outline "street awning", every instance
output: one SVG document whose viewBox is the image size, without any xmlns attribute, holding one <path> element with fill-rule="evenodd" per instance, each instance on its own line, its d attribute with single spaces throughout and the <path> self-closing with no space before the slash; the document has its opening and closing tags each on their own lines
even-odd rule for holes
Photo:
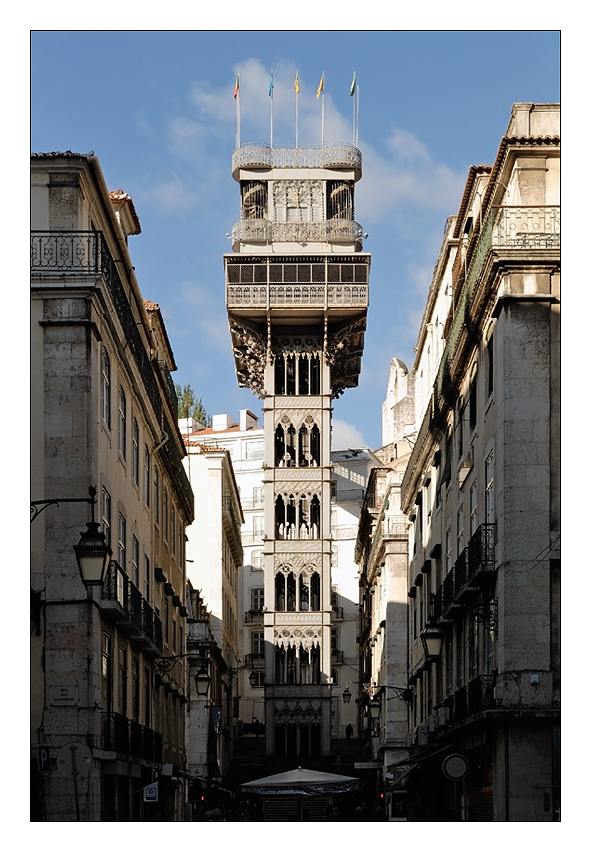
<svg viewBox="0 0 591 852">
<path fill-rule="evenodd" d="M 358 788 L 360 784 L 359 778 L 311 770 L 298 767 L 297 769 L 257 779 L 240 785 L 240 793 L 245 794 L 268 796 L 284 795 L 295 796 L 316 796 L 349 792 Z"/>
</svg>

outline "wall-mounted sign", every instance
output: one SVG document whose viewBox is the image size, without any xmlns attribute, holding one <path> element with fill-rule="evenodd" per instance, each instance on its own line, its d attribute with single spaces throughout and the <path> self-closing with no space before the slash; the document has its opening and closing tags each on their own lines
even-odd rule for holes
<svg viewBox="0 0 591 852">
<path fill-rule="evenodd" d="M 78 685 L 73 685 L 50 686 L 50 704 L 53 706 L 78 706 Z"/>
</svg>

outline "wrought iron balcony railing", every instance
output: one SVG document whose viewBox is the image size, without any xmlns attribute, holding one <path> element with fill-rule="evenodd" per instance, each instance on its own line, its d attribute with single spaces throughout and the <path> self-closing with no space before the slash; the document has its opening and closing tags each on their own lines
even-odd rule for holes
<svg viewBox="0 0 591 852">
<path fill-rule="evenodd" d="M 260 668 L 264 667 L 265 661 L 265 656 L 264 652 L 245 654 L 245 667 Z"/>
<path fill-rule="evenodd" d="M 153 763 L 162 763 L 162 735 L 147 727 L 118 713 L 105 713 L 102 717 L 102 748 L 107 751 L 116 751 L 120 756 L 130 757 Z"/>
<path fill-rule="evenodd" d="M 464 721 L 470 717 L 495 707 L 494 691 L 495 677 L 493 674 L 479 675 L 460 688 L 442 703 L 450 709 L 450 723 L 455 724 Z"/>
<path fill-rule="evenodd" d="M 336 664 L 340 664 L 344 663 L 344 652 L 339 649 L 331 649 L 331 662 Z"/>
<path fill-rule="evenodd" d="M 234 178 L 240 168 L 342 168 L 355 169 L 356 175 L 361 176 L 362 158 L 361 152 L 354 146 L 347 144 L 331 144 L 316 148 L 307 147 L 303 148 L 275 148 L 264 144 L 252 143 L 241 146 L 232 153 L 232 170 Z"/>
<path fill-rule="evenodd" d="M 245 612 L 245 616 L 244 619 L 246 624 L 263 624 L 263 614 L 262 610 L 250 610 Z"/>
<path fill-rule="evenodd" d="M 353 242 L 360 243 L 363 237 L 363 230 L 361 225 L 351 220 L 343 219 L 336 219 L 313 222 L 276 222 L 263 219 L 243 219 L 234 225 L 232 232 L 232 242 L 244 241 L 271 242 Z"/>
<path fill-rule="evenodd" d="M 193 493 L 173 437 L 174 429 L 171 423 L 171 414 L 162 403 L 162 398 L 149 352 L 138 328 L 138 320 L 135 316 L 124 288 L 115 262 L 102 232 L 92 231 L 31 231 L 31 272 L 32 276 L 49 274 L 103 276 L 128 345 L 142 379 L 147 396 L 153 408 L 157 420 L 170 438 L 162 447 L 160 452 L 169 475 L 185 499 L 187 508 L 192 515 L 194 502 Z M 175 398 L 165 378 L 172 414 L 176 418 Z"/>
<path fill-rule="evenodd" d="M 141 593 L 129 579 L 117 562 L 113 560 L 109 566 L 106 580 L 102 587 L 101 596 L 105 612 L 111 612 L 112 616 L 121 623 L 122 628 L 133 634 L 137 641 L 148 649 L 161 651 L 163 646 L 162 635 L 162 622 L 148 602 L 143 597 Z M 116 608 L 110 607 L 112 603 L 116 604 Z"/>
<path fill-rule="evenodd" d="M 487 573 L 495 570 L 495 548 L 496 524 L 482 524 L 477 529 L 471 538 L 468 544 L 468 578 L 469 582 L 476 582 L 480 579 L 483 572 Z"/>
<path fill-rule="evenodd" d="M 434 387 L 436 408 L 444 395 L 444 390 L 451 387 L 449 372 L 462 331 L 469 325 L 469 315 L 473 294 L 490 253 L 508 252 L 510 258 L 525 259 L 529 253 L 535 256 L 560 249 L 560 206 L 555 206 L 492 207 L 486 218 L 466 267 L 462 266 L 462 255 L 458 254 L 453 274 L 459 281 L 454 290 L 461 290 L 446 338 L 446 343 Z"/>
</svg>

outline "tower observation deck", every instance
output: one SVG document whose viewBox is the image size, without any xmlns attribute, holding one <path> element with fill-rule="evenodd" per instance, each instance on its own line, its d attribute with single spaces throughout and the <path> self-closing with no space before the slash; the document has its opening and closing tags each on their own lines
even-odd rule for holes
<svg viewBox="0 0 591 852">
<path fill-rule="evenodd" d="M 354 191 L 361 174 L 361 153 L 352 145 L 340 144 L 314 148 L 273 148 L 262 145 L 244 145 L 234 152 L 231 171 L 240 188 L 240 220 L 232 229 L 232 253 L 224 254 L 226 301 L 238 382 L 263 398 L 265 446 L 264 631 L 266 753 L 277 758 L 312 758 L 330 755 L 331 684 L 338 664 L 331 653 L 331 401 L 358 384 L 368 304 L 370 255 L 362 250 L 362 230 L 354 216 Z"/>
</svg>

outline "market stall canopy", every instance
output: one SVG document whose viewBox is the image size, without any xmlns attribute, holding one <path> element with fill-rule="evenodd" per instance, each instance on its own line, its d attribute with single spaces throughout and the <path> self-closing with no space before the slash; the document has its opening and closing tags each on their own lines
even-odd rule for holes
<svg viewBox="0 0 591 852">
<path fill-rule="evenodd" d="M 360 783 L 358 778 L 311 770 L 299 767 L 294 770 L 265 777 L 245 783 L 240 786 L 240 791 L 244 794 L 260 795 L 265 796 L 284 795 L 313 796 L 349 792 L 358 788 Z"/>
</svg>

